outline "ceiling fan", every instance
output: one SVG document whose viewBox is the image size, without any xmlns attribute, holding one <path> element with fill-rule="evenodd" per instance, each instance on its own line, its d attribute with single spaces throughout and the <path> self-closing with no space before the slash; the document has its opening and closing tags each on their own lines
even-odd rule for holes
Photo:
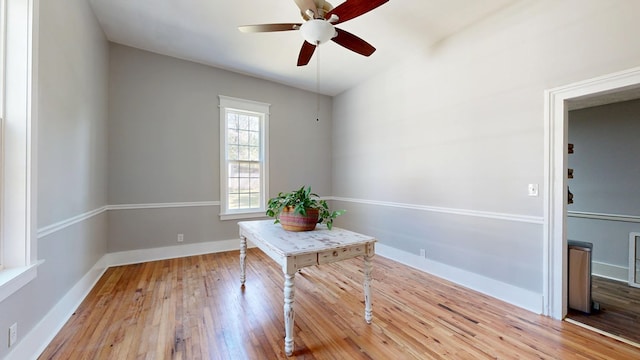
<svg viewBox="0 0 640 360">
<path fill-rule="evenodd" d="M 374 9 L 390 0 L 347 0 L 335 8 L 328 2 L 324 0 L 294 0 L 301 11 L 305 23 L 283 23 L 239 26 L 239 30 L 246 33 L 300 30 L 302 35 L 305 40 L 299 54 L 297 65 L 303 66 L 308 64 L 317 46 L 330 40 L 348 49 L 364 56 L 370 56 L 376 49 L 364 40 L 346 31 L 333 26 L 357 17 Z"/>
</svg>

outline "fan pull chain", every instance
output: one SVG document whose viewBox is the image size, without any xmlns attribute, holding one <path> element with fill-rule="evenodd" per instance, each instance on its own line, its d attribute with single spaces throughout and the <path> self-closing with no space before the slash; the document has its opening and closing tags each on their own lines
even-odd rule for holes
<svg viewBox="0 0 640 360">
<path fill-rule="evenodd" d="M 316 86 L 316 95 L 317 99 L 316 100 L 317 104 L 316 109 L 316 114 L 317 118 L 316 121 L 319 122 L 320 102 L 320 45 L 319 41 L 316 46 L 317 54 L 316 59 L 317 63 Z"/>
</svg>

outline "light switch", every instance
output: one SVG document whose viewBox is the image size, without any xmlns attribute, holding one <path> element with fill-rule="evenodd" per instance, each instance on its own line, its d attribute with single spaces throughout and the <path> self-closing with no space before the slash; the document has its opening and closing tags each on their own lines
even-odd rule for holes
<svg viewBox="0 0 640 360">
<path fill-rule="evenodd" d="M 534 197 L 538 196 L 538 184 L 529 184 L 528 187 L 528 196 L 530 196 Z"/>
</svg>

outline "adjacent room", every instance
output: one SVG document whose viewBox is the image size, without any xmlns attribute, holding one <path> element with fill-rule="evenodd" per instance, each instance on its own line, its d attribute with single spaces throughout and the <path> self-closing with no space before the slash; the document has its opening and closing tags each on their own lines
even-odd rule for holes
<svg viewBox="0 0 640 360">
<path fill-rule="evenodd" d="M 163 0 L 0 0 L 1 130 L 0 225 L 0 359 L 169 359 L 320 359 L 581 358 L 614 359 L 640 358 L 640 332 L 637 324 L 640 278 L 640 207 L 638 131 L 640 127 L 640 2 L 633 0 L 279 0 L 275 1 Z M 331 231 L 324 223 L 309 232 L 286 231 L 266 214 L 270 200 L 282 193 L 309 188 L 334 212 Z M 589 262 L 582 265 L 589 290 L 588 312 L 571 309 L 570 242 L 591 243 Z M 316 238 L 326 247 L 281 255 L 282 241 L 295 245 Z"/>
<path fill-rule="evenodd" d="M 637 201 L 640 196 L 640 188 L 634 179 L 640 176 L 640 168 L 635 165 L 640 149 L 634 136 L 640 132 L 640 100 L 624 100 L 637 97 L 634 91 L 626 91 L 607 98 L 601 97 L 598 103 L 592 101 L 583 103 L 587 107 L 572 108 L 569 114 L 568 140 L 573 146 L 574 152 L 570 154 L 568 164 L 574 175 L 568 182 L 573 196 L 573 203 L 568 206 L 568 240 L 583 242 L 591 246 L 593 282 L 592 296 L 598 308 L 587 314 L 582 311 L 570 311 L 570 318 L 634 341 L 640 343 L 640 330 L 635 324 L 640 314 L 640 278 L 636 273 L 640 271 L 637 241 L 638 232 Z"/>
</svg>

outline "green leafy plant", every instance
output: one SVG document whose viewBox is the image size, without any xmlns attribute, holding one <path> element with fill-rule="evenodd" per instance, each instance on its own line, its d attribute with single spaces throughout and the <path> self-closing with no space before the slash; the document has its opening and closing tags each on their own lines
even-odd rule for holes
<svg viewBox="0 0 640 360">
<path fill-rule="evenodd" d="M 326 200 L 321 200 L 317 194 L 311 192 L 311 187 L 302 187 L 295 191 L 285 193 L 281 192 L 276 197 L 272 198 L 268 201 L 266 215 L 275 218 L 275 223 L 280 223 L 279 216 L 285 208 L 293 208 L 294 213 L 306 216 L 306 209 L 318 209 L 319 215 L 317 223 L 326 223 L 328 230 L 332 229 L 333 220 L 347 211 L 343 210 L 330 211 Z"/>
</svg>

